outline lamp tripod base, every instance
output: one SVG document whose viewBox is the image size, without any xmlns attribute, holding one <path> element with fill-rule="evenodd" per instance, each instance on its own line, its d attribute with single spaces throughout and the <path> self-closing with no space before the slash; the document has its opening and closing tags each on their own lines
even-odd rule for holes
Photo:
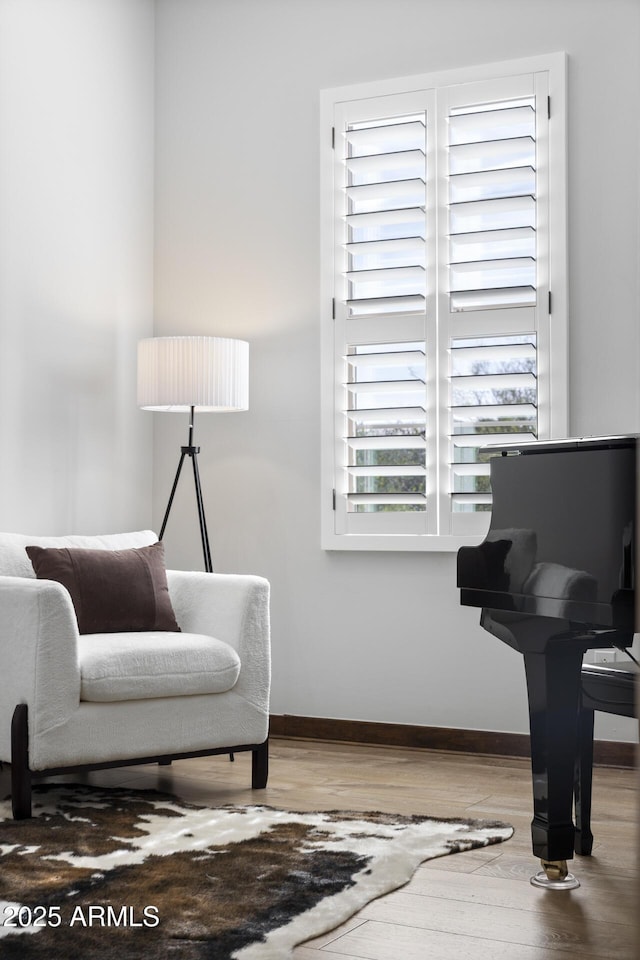
<svg viewBox="0 0 640 960">
<path fill-rule="evenodd" d="M 193 444 L 194 419 L 195 411 L 193 405 L 190 409 L 188 445 L 181 447 L 181 454 L 172 487 L 159 535 L 159 541 L 163 539 L 185 458 L 190 456 L 192 463 L 198 516 L 201 538 L 205 571 L 209 573 L 213 571 L 210 546 L 204 509 L 197 457 L 200 451 L 200 447 Z"/>
</svg>

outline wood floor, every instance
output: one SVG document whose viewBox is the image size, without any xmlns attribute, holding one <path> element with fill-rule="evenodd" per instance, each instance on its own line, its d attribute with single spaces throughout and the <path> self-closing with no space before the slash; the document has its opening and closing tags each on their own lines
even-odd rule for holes
<svg viewBox="0 0 640 960">
<path fill-rule="evenodd" d="M 407 886 L 370 904 L 340 928 L 295 949 L 295 960 L 496 960 L 562 960 L 568 958 L 634 960 L 640 956 L 635 943 L 638 915 L 636 816 L 636 773 L 627 769 L 597 768 L 594 775 L 594 850 L 591 858 L 576 858 L 570 867 L 583 884 L 576 891 L 556 893 L 534 889 L 528 879 L 539 868 L 530 848 L 531 790 L 529 761 L 430 751 L 298 741 L 272 740 L 269 787 L 258 793 L 251 792 L 249 755 L 237 755 L 234 764 L 224 757 L 179 761 L 168 767 L 125 768 L 87 775 L 94 782 L 152 787 L 169 790 L 195 802 L 211 803 L 260 802 L 291 809 L 351 809 L 501 819 L 515 826 L 514 839 L 490 848 L 445 857 L 422 865 Z"/>
</svg>

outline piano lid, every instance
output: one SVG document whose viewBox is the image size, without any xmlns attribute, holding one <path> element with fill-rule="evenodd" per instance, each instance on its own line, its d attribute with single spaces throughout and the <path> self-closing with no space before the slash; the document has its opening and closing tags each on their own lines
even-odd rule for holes
<svg viewBox="0 0 640 960">
<path fill-rule="evenodd" d="M 640 437 L 635 434 L 620 435 L 597 437 L 566 438 L 550 440 L 539 440 L 497 444 L 487 444 L 483 449 L 491 454 L 529 454 L 558 452 L 563 450 L 572 451 L 591 449 L 609 449 L 635 447 Z"/>
<path fill-rule="evenodd" d="M 636 496 L 636 436 L 619 436 L 507 444 L 494 447 L 496 455 L 491 458 L 492 513 L 489 534 L 480 546 L 462 548 L 458 554 L 458 582 L 462 604 L 555 618 L 604 629 L 613 628 L 634 632 L 634 564 Z"/>
</svg>

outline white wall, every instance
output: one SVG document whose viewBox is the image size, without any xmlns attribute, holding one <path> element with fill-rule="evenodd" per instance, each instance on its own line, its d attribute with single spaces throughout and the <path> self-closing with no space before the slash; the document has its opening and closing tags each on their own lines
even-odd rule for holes
<svg viewBox="0 0 640 960">
<path fill-rule="evenodd" d="M 319 548 L 319 232 L 318 109 L 320 88 L 562 50 L 569 54 L 571 432 L 579 435 L 638 431 L 638 246 L 640 6 L 633 0 L 286 0 L 157 0 L 156 333 L 220 334 L 248 338 L 252 343 L 251 408 L 248 414 L 200 418 L 201 466 L 216 569 L 259 572 L 272 581 L 274 683 L 272 712 L 511 731 L 527 730 L 522 658 L 479 629 L 477 612 L 459 607 L 454 555 L 331 554 Z M 181 418 L 156 415 L 154 518 L 158 525 L 187 424 Z M 186 478 L 167 535 L 170 563 L 186 567 L 200 562 L 192 489 Z M 604 717 L 599 733 L 614 739 L 634 737 L 633 727 Z"/>
<path fill-rule="evenodd" d="M 153 238 L 154 4 L 147 0 L 0 0 L 0 529 L 37 533 L 98 532 L 150 525 L 152 428 L 135 402 L 135 353 L 137 340 L 152 330 Z"/>
</svg>

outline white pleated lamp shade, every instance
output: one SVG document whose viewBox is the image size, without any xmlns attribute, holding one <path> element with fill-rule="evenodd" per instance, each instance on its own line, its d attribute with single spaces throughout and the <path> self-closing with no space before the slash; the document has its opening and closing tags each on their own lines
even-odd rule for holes
<svg viewBox="0 0 640 960">
<path fill-rule="evenodd" d="M 231 338 L 198 336 L 176 336 L 144 339 L 138 343 L 138 405 L 144 409 L 169 412 L 187 412 L 192 406 L 202 411 L 221 412 L 248 410 L 248 388 L 249 344 L 245 341 Z"/>
</svg>

